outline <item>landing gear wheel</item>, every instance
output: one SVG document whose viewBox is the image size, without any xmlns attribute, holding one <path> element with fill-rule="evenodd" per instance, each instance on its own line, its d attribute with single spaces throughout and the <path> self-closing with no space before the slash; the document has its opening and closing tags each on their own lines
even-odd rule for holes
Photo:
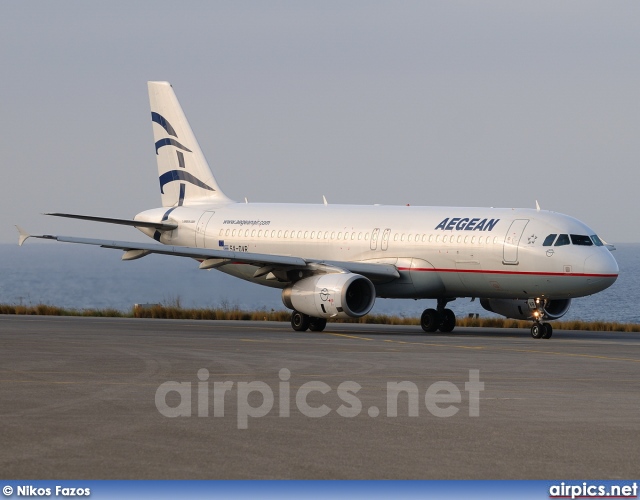
<svg viewBox="0 0 640 500">
<path fill-rule="evenodd" d="M 311 317 L 309 323 L 309 330 L 319 332 L 323 331 L 326 327 L 327 321 L 325 318 L 319 318 Z"/>
<path fill-rule="evenodd" d="M 455 315 L 451 309 L 445 309 L 443 313 L 441 322 L 439 328 L 440 331 L 444 333 L 448 333 L 453 331 L 456 325 L 456 319 Z"/>
<path fill-rule="evenodd" d="M 547 323 L 543 323 L 542 325 L 543 329 L 543 333 L 541 337 L 543 339 L 548 339 L 551 337 L 553 333 L 553 329 L 551 324 Z"/>
<path fill-rule="evenodd" d="M 421 326 L 424 331 L 428 333 L 432 333 L 436 331 L 440 325 L 439 316 L 435 309 L 427 309 L 422 313 L 421 320 Z"/>
<path fill-rule="evenodd" d="M 531 336 L 535 339 L 541 339 L 544 333 L 544 327 L 539 323 L 534 323 L 531 328 Z"/>
<path fill-rule="evenodd" d="M 301 313 L 297 311 L 294 311 L 291 316 L 291 324 L 292 328 L 296 331 L 305 331 L 309 328 L 310 322 L 310 318 L 308 315 Z"/>
</svg>

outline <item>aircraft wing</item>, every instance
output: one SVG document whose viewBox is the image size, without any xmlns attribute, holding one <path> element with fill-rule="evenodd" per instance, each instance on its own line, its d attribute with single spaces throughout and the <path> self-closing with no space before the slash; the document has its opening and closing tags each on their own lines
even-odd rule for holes
<svg viewBox="0 0 640 500">
<path fill-rule="evenodd" d="M 308 259 L 292 256 L 286 256 L 201 248 L 121 241 L 50 235 L 31 235 L 16 225 L 19 232 L 19 246 L 30 237 L 70 243 L 94 245 L 106 248 L 125 250 L 122 260 L 131 260 L 143 257 L 152 253 L 157 254 L 193 258 L 201 261 L 200 269 L 209 269 L 232 263 L 241 263 L 259 266 L 255 278 L 267 274 L 275 269 L 299 270 L 307 270 L 318 273 L 343 272 L 347 271 L 363 275 L 373 281 L 382 282 L 392 281 L 400 276 L 395 265 L 360 262 L 336 261 L 327 261 L 316 259 Z"/>
</svg>

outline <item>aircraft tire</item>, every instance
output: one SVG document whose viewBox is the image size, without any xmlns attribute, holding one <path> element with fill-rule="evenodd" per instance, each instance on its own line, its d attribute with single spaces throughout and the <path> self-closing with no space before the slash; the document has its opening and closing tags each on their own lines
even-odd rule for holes
<svg viewBox="0 0 640 500">
<path fill-rule="evenodd" d="M 310 319 L 309 326 L 309 330 L 311 331 L 320 332 L 324 330 L 328 321 L 324 318 L 319 318 L 311 317 Z"/>
<path fill-rule="evenodd" d="M 534 339 L 538 339 L 542 338 L 544 331 L 544 327 L 539 323 L 534 323 L 531 328 L 531 335 Z"/>
<path fill-rule="evenodd" d="M 548 323 L 543 323 L 542 325 L 543 329 L 543 333 L 541 337 L 541 338 L 546 339 L 548 339 L 552 337 L 553 331 L 552 325 Z"/>
<path fill-rule="evenodd" d="M 421 316 L 421 326 L 424 331 L 428 333 L 436 332 L 440 324 L 440 319 L 438 314 L 435 309 L 426 309 Z"/>
<path fill-rule="evenodd" d="M 456 319 L 455 315 L 451 309 L 445 309 L 441 322 L 439 326 L 439 330 L 444 333 L 449 333 L 453 331 L 456 325 Z"/>
<path fill-rule="evenodd" d="M 301 313 L 297 311 L 294 311 L 291 316 L 291 324 L 292 328 L 296 331 L 305 331 L 309 328 L 310 322 L 310 318 L 308 315 Z"/>
</svg>

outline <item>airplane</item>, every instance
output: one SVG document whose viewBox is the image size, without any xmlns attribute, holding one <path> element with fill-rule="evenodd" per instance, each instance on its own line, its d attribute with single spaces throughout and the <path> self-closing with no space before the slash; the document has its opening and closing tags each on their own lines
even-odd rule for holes
<svg viewBox="0 0 640 500">
<path fill-rule="evenodd" d="M 54 212 L 46 215 L 133 226 L 156 242 L 144 243 L 49 235 L 31 235 L 19 227 L 19 246 L 31 237 L 124 250 L 122 260 L 130 261 L 155 253 L 197 259 L 200 269 L 214 269 L 251 282 L 282 290 L 283 305 L 292 310 L 291 325 L 295 331 L 323 331 L 329 318 L 358 318 L 370 313 L 376 298 L 436 299 L 437 307 L 425 309 L 419 321 L 424 332 L 453 332 L 457 317 L 446 305 L 457 298 L 479 298 L 482 308 L 508 318 L 532 320 L 531 337 L 549 339 L 553 331 L 550 322 L 566 314 L 574 298 L 592 295 L 613 285 L 620 271 L 609 246 L 586 224 L 569 216 L 541 209 L 536 201 L 536 209 L 408 206 L 365 206 L 329 204 L 325 199 L 317 204 L 259 203 L 236 202 L 227 197 L 217 183 L 169 82 L 148 82 L 148 86 L 162 207 L 143 211 L 131 220 Z"/>
</svg>

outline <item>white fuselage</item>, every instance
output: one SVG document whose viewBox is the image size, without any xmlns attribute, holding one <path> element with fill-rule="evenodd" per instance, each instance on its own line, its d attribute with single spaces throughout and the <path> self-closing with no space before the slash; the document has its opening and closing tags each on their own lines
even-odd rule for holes
<svg viewBox="0 0 640 500">
<path fill-rule="evenodd" d="M 523 298 L 538 297 L 552 299 L 580 297 L 598 292 L 610 286 L 618 277 L 618 265 L 606 246 L 569 244 L 560 246 L 542 246 L 549 234 L 591 236 L 596 233 L 579 220 L 561 214 L 531 209 L 513 209 L 437 207 L 227 203 L 216 206 L 197 206 L 153 209 L 138 214 L 135 219 L 141 221 L 165 220 L 178 225 L 173 231 L 160 233 L 150 229 L 140 230 L 164 244 L 326 260 L 393 264 L 400 270 L 401 278 L 386 282 L 374 282 L 378 297 L 401 298 L 475 297 L 498 298 Z M 217 268 L 223 272 L 263 285 L 282 288 L 287 284 L 266 276 L 254 277 L 257 266 L 226 261 Z"/>
</svg>

